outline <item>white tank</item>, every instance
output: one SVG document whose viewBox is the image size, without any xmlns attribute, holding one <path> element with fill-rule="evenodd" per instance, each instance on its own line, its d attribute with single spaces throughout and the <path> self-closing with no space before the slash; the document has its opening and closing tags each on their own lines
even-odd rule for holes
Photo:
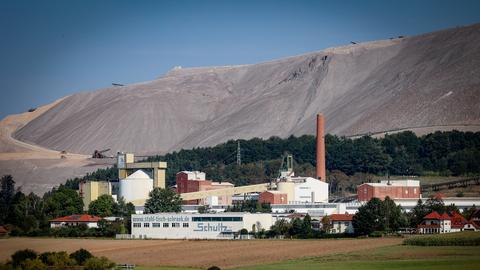
<svg viewBox="0 0 480 270">
<path fill-rule="evenodd" d="M 277 185 L 277 190 L 282 193 L 286 193 L 287 195 L 287 200 L 288 202 L 296 200 L 295 199 L 295 185 L 294 183 L 289 181 L 284 181 L 286 182 L 279 182 Z"/>
<path fill-rule="evenodd" d="M 124 179 L 120 180 L 119 196 L 124 198 L 126 202 L 131 202 L 141 200 L 145 200 L 149 198 L 149 194 L 153 189 L 153 180 L 146 173 L 141 170 L 137 170 L 137 171 Z"/>
</svg>

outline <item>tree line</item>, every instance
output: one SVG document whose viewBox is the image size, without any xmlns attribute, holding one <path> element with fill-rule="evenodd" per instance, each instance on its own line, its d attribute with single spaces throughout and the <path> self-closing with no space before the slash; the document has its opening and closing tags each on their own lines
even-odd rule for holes
<svg viewBox="0 0 480 270">
<path fill-rule="evenodd" d="M 64 251 L 56 252 L 46 252 L 39 254 L 33 250 L 29 249 L 23 249 L 25 250 L 20 250 L 11 255 L 11 259 L 4 263 L 0 263 L 0 270 L 36 270 L 59 269 L 81 269 L 88 270 L 113 269 L 117 265 L 105 257 L 95 257 L 88 251 L 84 249 L 80 249 L 70 254 Z"/>
<path fill-rule="evenodd" d="M 480 173 L 480 132 L 440 131 L 422 136 L 416 136 L 412 131 L 406 131 L 379 138 L 373 138 L 369 136 L 353 139 L 327 134 L 325 138 L 326 146 L 326 164 L 329 181 L 334 187 L 332 191 L 336 193 L 339 178 L 346 178 L 350 182 L 359 175 L 365 182 L 365 175 L 407 175 L 426 176 L 430 175 L 443 176 L 477 175 Z M 207 173 L 207 178 L 216 181 L 227 181 L 239 186 L 252 184 L 265 183 L 277 177 L 282 163 L 282 158 L 285 153 L 293 154 L 294 160 L 294 169 L 297 175 L 315 177 L 316 154 L 315 136 L 304 135 L 299 137 L 291 136 L 287 138 L 272 137 L 268 139 L 255 138 L 247 140 L 231 140 L 213 147 L 201 147 L 188 150 L 175 151 L 171 153 L 149 157 L 145 161 L 165 161 L 169 164 L 166 173 L 167 185 L 171 186 L 175 185 L 176 173 L 183 170 L 199 170 Z M 78 190 L 78 183 L 83 180 L 96 180 L 105 181 L 118 179 L 118 169 L 114 166 L 106 169 L 100 169 L 81 178 L 67 179 L 66 186 Z M 236 160 L 237 145 L 240 141 L 242 164 L 237 165 Z M 355 191 L 355 185 L 344 187 Z"/>
<path fill-rule="evenodd" d="M 116 203 L 110 195 L 102 195 L 96 200 L 90 203 L 87 213 L 93 215 L 97 215 L 102 217 L 109 216 L 119 217 L 118 221 L 112 222 L 100 221 L 97 228 L 89 228 L 85 226 L 54 228 L 50 228 L 49 220 L 60 217 L 84 213 L 83 208 L 84 207 L 82 199 L 77 191 L 65 185 L 61 185 L 46 193 L 41 197 L 33 193 L 25 194 L 19 189 L 15 189 L 15 182 L 11 175 L 4 175 L 0 181 L 1 185 L 0 190 L 0 225 L 6 225 L 12 236 L 21 235 L 35 236 L 46 235 L 75 237 L 80 236 L 113 236 L 117 233 L 127 233 L 130 228 L 130 216 L 134 211 L 134 206 L 130 203 L 126 203 L 121 197 Z"/>
<path fill-rule="evenodd" d="M 393 134 L 378 139 L 367 136 L 355 139 L 330 135 L 325 135 L 327 171 L 340 171 L 349 176 L 359 173 L 382 175 L 431 175 L 454 176 L 480 173 L 480 132 L 462 132 L 458 131 L 438 132 L 418 137 L 412 132 L 407 131 Z M 246 140 L 231 140 L 225 143 L 212 147 L 195 148 L 190 150 L 181 150 L 161 156 L 150 157 L 148 161 L 164 161 L 168 162 L 167 181 L 169 185 L 175 184 L 175 174 L 182 170 L 200 170 L 206 172 L 209 179 L 220 181 L 229 181 L 237 185 L 242 185 L 260 183 L 276 177 L 282 162 L 282 155 L 287 152 L 294 155 L 296 173 L 307 176 L 314 176 L 316 159 L 315 154 L 315 136 L 306 135 L 298 137 L 292 136 L 284 139 L 273 137 L 265 140 L 257 138 Z M 238 141 L 241 146 L 242 165 L 236 165 L 236 154 Z"/>
</svg>

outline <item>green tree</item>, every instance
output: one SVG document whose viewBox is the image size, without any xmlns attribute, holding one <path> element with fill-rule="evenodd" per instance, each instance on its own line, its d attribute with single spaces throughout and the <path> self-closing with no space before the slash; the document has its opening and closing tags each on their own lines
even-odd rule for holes
<svg viewBox="0 0 480 270">
<path fill-rule="evenodd" d="M 289 232 L 288 230 L 290 236 L 296 236 L 301 234 L 303 230 L 303 220 L 299 218 L 294 218 L 291 222 L 291 227 L 290 225 Z"/>
<path fill-rule="evenodd" d="M 324 216 L 324 218 L 323 216 L 321 221 L 322 227 L 322 229 L 321 230 L 326 233 L 329 233 L 332 228 L 331 222 L 329 217 L 328 216 Z"/>
<path fill-rule="evenodd" d="M 399 230 L 401 228 L 406 226 L 407 225 L 407 221 L 406 216 L 400 206 L 395 204 L 396 203 L 387 196 L 383 202 L 382 203 L 383 207 L 383 211 L 385 223 L 385 231 L 390 232 L 395 232 Z"/>
<path fill-rule="evenodd" d="M 470 220 L 472 218 L 473 212 L 474 214 L 477 210 L 476 206 L 474 204 L 473 206 L 467 209 L 464 209 L 462 213 L 463 216 L 468 220 Z"/>
<path fill-rule="evenodd" d="M 312 221 L 310 215 L 307 213 L 303 220 L 302 227 L 302 233 L 301 233 L 304 238 L 308 238 L 311 237 L 312 233 Z"/>
<path fill-rule="evenodd" d="M 58 189 L 54 189 L 44 195 L 45 211 L 46 215 L 50 218 L 54 218 L 64 216 L 83 213 L 83 202 L 77 191 L 64 187 L 60 186 Z"/>
<path fill-rule="evenodd" d="M 90 252 L 84 249 L 80 249 L 76 251 L 72 253 L 71 253 L 69 257 L 77 262 L 78 265 L 84 265 L 85 261 L 90 258 L 94 257 Z"/>
<path fill-rule="evenodd" d="M 135 207 L 131 202 L 127 203 L 126 203 L 124 198 L 122 197 L 121 197 L 117 199 L 117 204 L 116 202 L 113 206 L 113 215 L 117 216 L 118 217 L 130 217 L 132 213 L 133 215 L 135 212 Z"/>
<path fill-rule="evenodd" d="M 150 213 L 171 212 L 180 212 L 182 209 L 181 204 L 182 206 L 182 200 L 180 196 L 170 189 L 155 188 L 150 192 L 149 197 L 145 204 L 145 208 L 144 213 Z"/>
<path fill-rule="evenodd" d="M 429 211 L 423 203 L 421 199 L 419 199 L 416 205 L 408 215 L 409 217 L 409 224 L 411 228 L 415 228 L 416 226 L 422 222 L 424 216 L 426 216 L 429 212 Z"/>
<path fill-rule="evenodd" d="M 375 231 L 385 231 L 385 224 L 382 201 L 377 198 L 373 198 L 365 204 L 360 207 L 357 212 L 354 216 L 352 221 L 355 233 L 362 235 L 366 235 L 370 234 Z"/>
<path fill-rule="evenodd" d="M 34 251 L 30 249 L 23 249 L 25 250 L 20 250 L 11 255 L 12 263 L 13 266 L 16 267 L 20 266 L 25 260 L 29 259 L 33 260 L 37 258 L 37 253 Z"/>
<path fill-rule="evenodd" d="M 1 178 L 0 201 L 0 224 L 2 224 L 6 223 L 12 201 L 15 194 L 15 183 L 12 176 L 10 175 L 5 175 Z"/>
<path fill-rule="evenodd" d="M 436 197 L 432 196 L 425 202 L 425 206 L 428 212 L 431 213 L 429 212 L 435 211 L 441 213 L 445 212 L 445 206 L 443 201 L 440 197 Z"/>
<path fill-rule="evenodd" d="M 289 230 L 291 226 L 285 219 L 278 219 L 270 229 L 270 231 L 272 231 L 274 235 L 286 235 Z"/>
<path fill-rule="evenodd" d="M 100 196 L 95 200 L 91 202 L 90 201 L 88 212 L 89 214 L 93 215 L 102 216 L 100 217 L 112 216 L 115 207 L 115 203 L 114 199 L 109 195 L 105 194 Z"/>
</svg>

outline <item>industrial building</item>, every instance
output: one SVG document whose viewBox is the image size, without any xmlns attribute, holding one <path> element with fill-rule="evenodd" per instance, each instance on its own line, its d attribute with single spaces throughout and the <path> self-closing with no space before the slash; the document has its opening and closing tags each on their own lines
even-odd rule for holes
<svg viewBox="0 0 480 270">
<path fill-rule="evenodd" d="M 150 214 L 132 215 L 131 234 L 132 238 L 176 239 L 233 239 L 238 236 L 240 230 L 245 229 L 249 231 L 267 230 L 274 224 L 273 219 L 271 214 L 233 213 L 200 214 L 184 213 L 160 213 L 156 214 Z"/>
<path fill-rule="evenodd" d="M 317 179 L 310 177 L 295 177 L 293 169 L 293 157 L 290 155 L 285 156 L 282 165 L 285 164 L 285 168 L 281 172 L 278 178 L 273 183 L 267 184 L 261 184 L 236 187 L 226 185 L 217 187 L 213 184 L 204 181 L 204 174 L 200 172 L 181 172 L 177 176 L 177 191 L 185 202 L 197 204 L 200 203 L 206 204 L 210 201 L 215 202 L 215 200 L 209 199 L 221 196 L 227 196 L 226 201 L 231 202 L 231 196 L 238 194 L 242 194 L 254 192 L 268 192 L 259 196 L 260 200 L 272 204 L 282 203 L 286 204 L 305 203 L 324 203 L 328 202 L 328 183 L 326 183 L 325 146 L 324 139 L 324 118 L 322 114 L 317 114 L 317 137 L 316 141 L 317 167 L 316 173 Z"/>
<path fill-rule="evenodd" d="M 88 210 L 89 204 L 101 195 L 111 195 L 116 201 L 117 197 L 123 197 L 127 203 L 131 202 L 137 207 L 143 206 L 151 191 L 156 187 L 165 188 L 165 171 L 167 167 L 167 162 L 136 162 L 134 153 L 127 153 L 119 152 L 117 155 L 117 164 L 119 180 L 111 182 L 107 181 L 89 181 L 81 182 L 79 188 L 79 193 L 84 203 L 84 210 Z"/>
<path fill-rule="evenodd" d="M 420 181 L 416 180 L 383 180 L 379 183 L 366 183 L 362 184 L 357 187 L 357 196 L 359 201 L 368 201 L 373 198 L 385 199 L 387 196 L 393 199 L 420 199 L 421 197 Z"/>
<path fill-rule="evenodd" d="M 206 176 L 204 172 L 194 171 L 181 171 L 176 174 L 176 190 L 178 194 L 193 192 L 197 192 L 230 188 L 234 187 L 233 183 L 225 182 L 215 182 L 208 180 L 206 180 Z M 232 205 L 232 195 L 212 195 L 205 198 L 193 200 L 188 200 L 184 201 L 185 204 L 214 205 Z"/>
<path fill-rule="evenodd" d="M 117 155 L 117 159 L 118 175 L 120 180 L 127 178 L 130 174 L 134 173 L 139 170 L 146 172 L 153 180 L 153 187 L 166 188 L 165 179 L 165 171 L 167 167 L 167 162 L 135 162 L 135 157 L 133 153 L 127 153 L 119 152 Z"/>
<path fill-rule="evenodd" d="M 87 211 L 90 203 L 98 198 L 99 196 L 104 195 L 111 195 L 112 197 L 112 183 L 107 181 L 83 181 L 79 183 L 79 194 L 83 201 L 83 211 Z"/>
</svg>

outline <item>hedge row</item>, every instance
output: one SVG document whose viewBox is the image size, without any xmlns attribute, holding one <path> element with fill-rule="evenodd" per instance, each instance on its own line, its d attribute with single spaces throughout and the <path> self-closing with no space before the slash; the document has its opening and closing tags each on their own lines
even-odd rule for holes
<svg viewBox="0 0 480 270">
<path fill-rule="evenodd" d="M 404 245 L 427 246 L 480 246 L 480 232 L 475 233 L 471 232 L 466 233 L 459 233 L 443 234 L 423 236 L 417 236 L 405 239 L 403 243 Z"/>
</svg>

